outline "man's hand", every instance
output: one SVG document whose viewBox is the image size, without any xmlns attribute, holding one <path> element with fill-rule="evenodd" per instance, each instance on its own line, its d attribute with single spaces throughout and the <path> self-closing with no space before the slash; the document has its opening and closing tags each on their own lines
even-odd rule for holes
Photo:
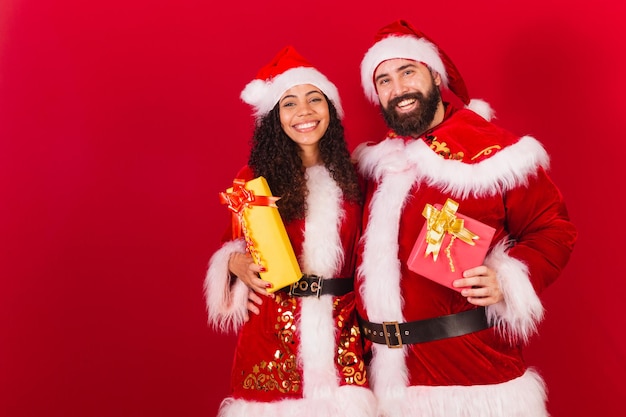
<svg viewBox="0 0 626 417">
<path fill-rule="evenodd" d="M 483 265 L 466 270 L 463 274 L 463 278 L 454 281 L 453 286 L 457 288 L 464 287 L 470 287 L 462 289 L 461 294 L 466 297 L 471 304 L 482 306 L 486 306 L 498 303 L 504 299 L 503 295 L 499 286 L 495 271 Z"/>
</svg>

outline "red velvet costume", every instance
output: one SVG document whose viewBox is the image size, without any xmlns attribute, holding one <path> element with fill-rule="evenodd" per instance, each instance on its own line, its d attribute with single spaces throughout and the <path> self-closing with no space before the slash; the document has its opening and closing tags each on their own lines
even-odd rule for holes
<svg viewBox="0 0 626 417">
<path fill-rule="evenodd" d="M 231 377 L 232 396 L 223 401 L 219 415 L 223 417 L 338 416 L 359 417 L 374 416 L 375 408 L 373 395 L 368 386 L 362 354 L 362 346 L 355 314 L 355 293 L 351 292 L 341 297 L 326 295 L 319 297 L 292 297 L 285 291 L 277 291 L 275 299 L 264 298 L 259 315 L 250 314 L 249 321 L 245 322 L 247 315 L 248 287 L 237 279 L 232 280 L 228 270 L 228 260 L 231 253 L 244 251 L 245 246 L 242 240 L 227 241 L 212 257 L 205 283 L 206 296 L 210 322 L 221 329 L 238 331 L 238 342 Z M 358 204 L 348 203 L 343 199 L 341 191 L 324 167 L 316 166 L 307 169 L 307 209 L 306 220 L 294 220 L 285 225 L 303 273 L 330 278 L 350 279 L 354 273 L 356 245 L 360 236 L 361 210 Z M 246 167 L 236 176 L 247 181 L 253 178 L 251 170 Z"/>
<path fill-rule="evenodd" d="M 526 367 L 521 350 L 543 316 L 543 308 L 539 296 L 542 290 L 556 279 L 568 260 L 576 238 L 576 230 L 570 222 L 560 193 L 546 174 L 550 159 L 539 142 L 528 136 L 519 138 L 501 129 L 469 110 L 454 111 L 448 106 L 444 122 L 415 140 L 399 137 L 391 133 L 380 143 L 360 146 L 355 152 L 360 172 L 369 180 L 364 214 L 364 236 L 360 249 L 357 273 L 358 311 L 365 319 L 379 323 L 390 321 L 406 322 L 441 316 L 476 308 L 460 294 L 414 273 L 407 268 L 406 261 L 425 220 L 421 213 L 426 204 L 444 204 L 448 197 L 460 203 L 458 212 L 496 228 L 496 233 L 485 264 L 495 270 L 505 300 L 487 308 L 488 318 L 496 325 L 489 329 L 457 337 L 406 346 L 398 350 L 382 344 L 372 344 L 372 359 L 368 374 L 379 404 L 379 414 L 387 417 L 472 416 L 494 417 L 531 416 L 546 416 L 544 383 L 535 371 Z"/>
</svg>

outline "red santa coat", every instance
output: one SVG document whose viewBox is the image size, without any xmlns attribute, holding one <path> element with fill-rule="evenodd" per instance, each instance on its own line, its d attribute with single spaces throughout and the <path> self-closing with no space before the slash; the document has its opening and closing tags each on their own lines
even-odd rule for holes
<svg viewBox="0 0 626 417">
<path fill-rule="evenodd" d="M 364 233 L 357 270 L 358 313 L 369 321 L 380 323 L 390 321 L 407 322 L 446 315 L 476 308 L 458 293 L 407 269 L 407 260 L 425 220 L 422 214 L 425 204 L 444 204 L 449 197 L 459 203 L 459 213 L 494 227 L 497 231 L 485 263 L 496 271 L 505 300 L 487 308 L 487 316 L 495 326 L 489 329 L 458 337 L 405 346 L 401 349 L 390 349 L 386 345 L 372 344 L 372 359 L 369 370 L 370 381 L 379 403 L 379 414 L 389 417 L 547 416 L 544 385 L 539 375 L 524 363 L 521 350 L 543 316 L 543 308 L 538 294 L 557 277 L 568 260 L 576 238 L 576 230 L 570 222 L 560 193 L 546 174 L 550 159 L 541 144 L 530 136 L 518 138 L 488 122 L 470 110 L 448 111 L 444 122 L 417 140 L 410 140 L 392 135 L 376 145 L 362 145 L 354 151 L 362 174 L 369 180 L 364 215 Z"/>
<path fill-rule="evenodd" d="M 225 331 L 232 330 L 239 331 L 231 379 L 231 396 L 224 400 L 219 411 L 219 417 L 341 416 L 358 417 L 373 417 L 376 411 L 373 394 L 368 386 L 358 326 L 356 321 L 355 296 L 353 292 L 340 297 L 325 295 L 318 297 L 291 297 L 287 291 L 277 291 L 275 299 L 264 298 L 259 315 L 250 314 L 248 322 L 247 300 L 248 288 L 239 280 L 231 280 L 228 268 L 229 255 L 236 251 L 243 252 L 245 247 L 243 240 L 228 241 L 212 256 L 205 281 L 205 293 L 210 323 Z M 360 236 L 361 210 L 360 205 L 344 201 L 340 189 L 323 166 L 317 166 L 306 169 L 308 191 L 306 220 L 295 220 L 284 224 L 303 273 L 332 278 L 350 279 L 354 274 L 356 245 Z M 253 178 L 253 172 L 247 166 L 236 176 L 247 181 Z"/>
</svg>

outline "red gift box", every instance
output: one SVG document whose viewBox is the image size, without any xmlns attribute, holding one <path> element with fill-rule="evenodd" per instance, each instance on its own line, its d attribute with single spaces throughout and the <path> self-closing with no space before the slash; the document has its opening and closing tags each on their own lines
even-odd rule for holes
<svg viewBox="0 0 626 417">
<path fill-rule="evenodd" d="M 410 270 L 449 288 L 459 291 L 463 289 L 452 287 L 452 281 L 462 278 L 462 274 L 465 270 L 482 265 L 495 232 L 494 228 L 457 212 L 459 204 L 449 198 L 444 205 L 426 205 L 423 212 L 426 221 L 416 241 L 407 261 L 407 265 Z"/>
</svg>

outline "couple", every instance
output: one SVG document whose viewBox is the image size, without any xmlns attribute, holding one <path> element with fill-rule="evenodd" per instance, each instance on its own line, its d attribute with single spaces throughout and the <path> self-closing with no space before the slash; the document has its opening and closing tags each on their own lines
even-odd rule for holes
<svg viewBox="0 0 626 417">
<path fill-rule="evenodd" d="M 464 82 L 451 60 L 425 35 L 405 21 L 396 21 L 381 29 L 361 62 L 362 85 L 368 100 L 379 105 L 390 130 L 384 141 L 359 145 L 353 155 L 357 168 L 352 164 L 343 135 L 341 103 L 335 86 L 290 47 L 285 49 L 246 86 L 240 97 L 254 108 L 257 120 L 249 162 L 236 176 L 247 181 L 261 175 L 266 178 L 274 195 L 281 196 L 278 207 L 306 280 L 324 277 L 321 296 L 291 295 L 288 290 L 267 291 L 269 285 L 258 276 L 264 266 L 253 263 L 242 240 L 226 240 L 211 258 L 204 286 L 210 322 L 221 329 L 240 332 L 231 377 L 232 394 L 220 406 L 219 417 L 268 416 L 375 417 L 547 416 L 545 387 L 539 374 L 525 365 L 521 351 L 544 314 L 539 293 L 556 279 L 568 260 L 577 236 L 560 194 L 546 173 L 550 159 L 540 143 L 530 136 L 518 137 L 489 123 L 490 107 L 481 101 L 470 100 Z M 456 290 L 440 285 L 408 269 L 407 258 L 425 220 L 422 212 L 426 204 L 443 204 L 449 197 L 460 203 L 462 213 L 496 229 L 485 263 L 469 269 L 454 283 Z M 442 101 L 441 88 L 451 91 L 462 106 Z"/>
</svg>

